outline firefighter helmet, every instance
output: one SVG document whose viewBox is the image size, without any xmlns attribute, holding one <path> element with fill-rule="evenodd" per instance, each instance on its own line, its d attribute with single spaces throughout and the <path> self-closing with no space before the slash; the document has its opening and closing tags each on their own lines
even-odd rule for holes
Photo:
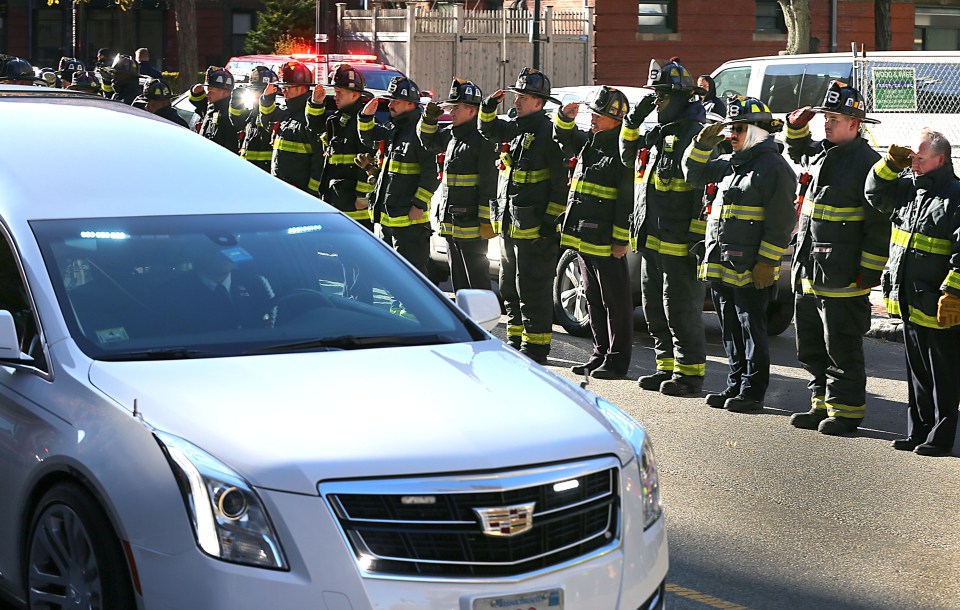
<svg viewBox="0 0 960 610">
<path fill-rule="evenodd" d="M 205 80 L 203 84 L 207 87 L 221 89 L 229 91 L 234 88 L 234 76 L 225 68 L 217 66 L 209 66 L 205 73 Z"/>
<path fill-rule="evenodd" d="M 59 88 L 62 86 L 62 82 L 60 78 L 52 68 L 46 67 L 40 70 L 39 76 L 41 81 L 49 87 Z"/>
<path fill-rule="evenodd" d="M 602 86 L 588 97 L 586 103 L 591 112 L 622 121 L 629 108 L 629 102 L 625 94 L 617 89 L 606 86 Z"/>
<path fill-rule="evenodd" d="M 769 107 L 757 98 L 741 96 L 727 98 L 727 116 L 723 124 L 747 123 L 756 125 L 772 133 L 776 133 L 782 130 L 783 121 L 773 117 Z"/>
<path fill-rule="evenodd" d="M 96 94 L 100 92 L 100 83 L 95 72 L 89 71 L 75 71 L 72 76 L 71 82 L 66 88 L 70 90 L 77 90 Z"/>
<path fill-rule="evenodd" d="M 7 81 L 18 81 L 45 82 L 35 75 L 32 65 L 24 59 L 14 57 L 6 62 L 0 72 L 0 82 Z"/>
<path fill-rule="evenodd" d="M 161 80 L 157 79 L 150 79 L 144 86 L 142 94 L 143 98 L 148 101 L 169 99 L 173 97 L 173 94 L 168 85 Z"/>
<path fill-rule="evenodd" d="M 420 91 L 415 82 L 408 78 L 401 76 L 394 76 L 388 85 L 386 98 L 389 99 L 406 101 L 418 104 L 420 100 Z"/>
<path fill-rule="evenodd" d="M 365 79 L 362 74 L 349 64 L 342 63 L 335 66 L 330 73 L 330 83 L 336 88 L 340 88 L 361 93 L 365 93 Z"/>
<path fill-rule="evenodd" d="M 460 103 L 478 106 L 482 103 L 483 97 L 482 91 L 477 85 L 470 81 L 466 81 L 458 77 L 452 82 L 448 98 L 444 103 L 447 104 L 460 104 Z"/>
<path fill-rule="evenodd" d="M 303 85 L 308 86 L 314 84 L 314 76 L 310 69 L 303 63 L 296 61 L 291 61 L 282 65 L 280 69 L 278 85 Z"/>
<path fill-rule="evenodd" d="M 66 81 L 71 80 L 73 73 L 79 71 L 84 71 L 85 68 L 83 63 L 76 58 L 62 57 L 59 62 L 57 72 L 60 77 Z"/>
<path fill-rule="evenodd" d="M 533 95 L 560 105 L 561 101 L 555 98 L 550 95 L 551 89 L 550 81 L 548 77 L 537 69 L 526 67 L 519 73 L 515 86 L 507 88 L 511 91 L 522 94 Z"/>
<path fill-rule="evenodd" d="M 139 65 L 130 55 L 118 54 L 114 59 L 111 66 L 105 70 L 117 74 L 126 74 L 134 77 L 139 76 Z"/>
<path fill-rule="evenodd" d="M 250 73 L 248 79 L 248 83 L 250 87 L 258 89 L 264 89 L 267 84 L 276 83 L 278 79 L 277 74 L 270 68 L 263 66 L 256 66 Z"/>
<path fill-rule="evenodd" d="M 864 98 L 856 88 L 838 80 L 832 80 L 828 85 L 822 105 L 812 108 L 817 112 L 847 115 L 864 123 L 876 124 L 880 121 L 866 117 L 865 104 Z"/>
<path fill-rule="evenodd" d="M 678 57 L 672 57 L 667 64 L 661 67 L 655 59 L 651 59 L 648 78 L 646 86 L 657 91 L 676 92 L 689 94 L 706 95 L 706 91 L 695 84 L 689 72 L 679 61 Z"/>
</svg>

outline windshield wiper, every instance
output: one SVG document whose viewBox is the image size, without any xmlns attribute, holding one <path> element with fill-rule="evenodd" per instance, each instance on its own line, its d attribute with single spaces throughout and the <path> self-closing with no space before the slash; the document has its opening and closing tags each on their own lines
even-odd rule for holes
<svg viewBox="0 0 960 610">
<path fill-rule="evenodd" d="M 427 345 L 457 343 L 456 339 L 447 335 L 437 334 L 425 334 L 423 335 L 392 335 L 361 337 L 346 335 L 336 337 L 273 345 L 246 351 L 244 355 L 270 353 L 316 349 L 324 350 L 329 349 L 340 349 L 344 350 L 357 349 Z"/>
<path fill-rule="evenodd" d="M 175 348 L 158 348 L 146 350 L 126 352 L 105 355 L 98 359 L 108 361 L 162 360 L 171 360 L 216 357 L 221 357 L 229 355 L 221 352 L 217 352 L 195 349 L 180 347 Z"/>
</svg>

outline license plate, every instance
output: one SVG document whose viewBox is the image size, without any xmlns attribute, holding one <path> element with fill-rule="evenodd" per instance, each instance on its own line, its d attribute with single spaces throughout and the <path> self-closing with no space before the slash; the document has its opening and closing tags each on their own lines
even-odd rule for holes
<svg viewBox="0 0 960 610">
<path fill-rule="evenodd" d="M 529 593 L 503 596 L 478 598 L 473 601 L 472 610 L 563 610 L 563 589 L 550 589 L 550 590 L 538 591 Z"/>
</svg>

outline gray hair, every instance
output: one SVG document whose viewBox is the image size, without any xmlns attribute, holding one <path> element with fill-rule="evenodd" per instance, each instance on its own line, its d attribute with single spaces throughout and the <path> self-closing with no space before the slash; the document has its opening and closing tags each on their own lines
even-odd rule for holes
<svg viewBox="0 0 960 610">
<path fill-rule="evenodd" d="M 150 57 L 150 53 L 148 48 L 143 47 L 136 50 L 135 54 L 135 58 L 138 62 L 143 60 L 149 61 Z"/>
<path fill-rule="evenodd" d="M 943 154 L 946 159 L 950 159 L 952 151 L 951 144 L 943 134 L 928 127 L 926 127 L 920 130 L 920 137 L 922 141 L 926 141 L 933 153 L 938 155 Z"/>
</svg>

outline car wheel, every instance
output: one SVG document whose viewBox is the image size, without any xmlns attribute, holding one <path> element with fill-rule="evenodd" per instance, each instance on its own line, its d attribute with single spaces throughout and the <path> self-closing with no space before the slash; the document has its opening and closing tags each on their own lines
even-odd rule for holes
<svg viewBox="0 0 960 610">
<path fill-rule="evenodd" d="M 554 315 L 557 322 L 568 334 L 580 337 L 590 336 L 589 321 L 587 313 L 586 298 L 576 251 L 572 250 L 565 250 L 561 255 L 554 280 Z"/>
<path fill-rule="evenodd" d="M 767 332 L 768 336 L 776 336 L 782 334 L 790 325 L 792 321 L 794 313 L 794 305 L 793 301 L 787 301 L 785 302 L 774 302 L 769 305 L 767 311 Z"/>
<path fill-rule="evenodd" d="M 129 582 L 127 564 L 118 539 L 99 506 L 86 491 L 74 484 L 61 484 L 52 488 L 43 496 L 32 518 L 28 547 L 26 584 L 28 589 L 29 607 L 57 609 L 76 608 L 132 610 L 136 607 Z"/>
</svg>

